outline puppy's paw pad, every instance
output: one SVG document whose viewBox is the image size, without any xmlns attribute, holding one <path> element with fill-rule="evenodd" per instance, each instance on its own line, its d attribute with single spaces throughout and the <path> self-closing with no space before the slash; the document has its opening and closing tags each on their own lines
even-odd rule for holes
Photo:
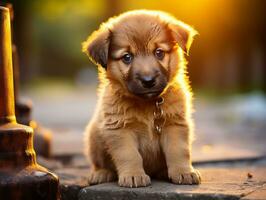
<svg viewBox="0 0 266 200">
<path fill-rule="evenodd" d="M 201 182 L 201 177 L 200 173 L 196 170 L 191 171 L 193 172 L 183 172 L 177 171 L 176 173 L 172 173 L 169 177 L 172 182 L 176 184 L 185 185 L 200 184 Z"/>
<path fill-rule="evenodd" d="M 114 181 L 116 176 L 115 177 L 115 173 L 109 170 L 105 169 L 100 169 L 98 170 L 91 170 L 88 175 L 88 183 L 91 185 L 103 183 L 108 182 Z"/>
<path fill-rule="evenodd" d="M 144 173 L 139 173 L 141 174 L 133 174 L 121 175 L 119 176 L 119 180 L 118 182 L 119 186 L 124 187 L 131 187 L 129 188 L 136 187 L 144 187 L 150 185 L 151 183 L 150 177 Z"/>
</svg>

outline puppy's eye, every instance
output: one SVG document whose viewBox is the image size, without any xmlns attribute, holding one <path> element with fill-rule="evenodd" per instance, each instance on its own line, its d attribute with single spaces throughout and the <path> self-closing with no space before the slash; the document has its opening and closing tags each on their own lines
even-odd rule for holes
<svg viewBox="0 0 266 200">
<path fill-rule="evenodd" d="M 123 55 L 122 60 L 125 64 L 130 64 L 131 63 L 133 59 L 133 55 L 129 53 L 127 53 Z"/>
<path fill-rule="evenodd" d="M 165 54 L 165 53 L 161 48 L 157 48 L 154 53 L 157 58 L 157 59 L 162 60 L 164 58 Z"/>
</svg>

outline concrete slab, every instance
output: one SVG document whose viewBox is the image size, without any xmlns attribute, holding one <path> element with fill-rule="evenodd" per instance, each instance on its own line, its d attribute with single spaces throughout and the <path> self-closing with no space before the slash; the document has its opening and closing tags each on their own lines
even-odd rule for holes
<svg viewBox="0 0 266 200">
<path fill-rule="evenodd" d="M 239 199 L 244 197 L 261 188 L 266 182 L 266 168 L 262 167 L 256 168 L 236 168 L 232 169 L 228 168 L 208 168 L 200 169 L 203 179 L 202 185 L 184 186 L 176 185 L 166 182 L 152 180 L 152 186 L 140 188 L 123 188 L 118 186 L 117 183 L 107 183 L 83 188 L 79 193 L 79 200 L 94 200 L 98 199 L 131 200 L 147 200 L 151 199 L 153 200 L 186 199 Z M 259 197 L 262 198 L 266 199 L 266 197 Z"/>
<path fill-rule="evenodd" d="M 263 187 L 251 193 L 250 194 L 243 198 L 243 200 L 262 200 L 266 199 L 266 186 Z"/>
</svg>

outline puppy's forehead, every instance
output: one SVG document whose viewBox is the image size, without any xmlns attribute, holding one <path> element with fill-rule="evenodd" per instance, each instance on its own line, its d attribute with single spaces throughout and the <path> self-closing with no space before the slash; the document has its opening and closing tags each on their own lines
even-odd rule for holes
<svg viewBox="0 0 266 200">
<path fill-rule="evenodd" d="M 114 47 L 114 49 L 129 48 L 134 51 L 141 52 L 148 52 L 152 48 L 154 48 L 150 46 L 165 42 L 163 43 L 169 42 L 170 38 L 169 30 L 167 28 L 167 23 L 161 20 L 155 16 L 151 16 L 142 14 L 142 15 L 130 15 L 118 20 L 113 24 L 112 31 L 112 44 Z"/>
</svg>

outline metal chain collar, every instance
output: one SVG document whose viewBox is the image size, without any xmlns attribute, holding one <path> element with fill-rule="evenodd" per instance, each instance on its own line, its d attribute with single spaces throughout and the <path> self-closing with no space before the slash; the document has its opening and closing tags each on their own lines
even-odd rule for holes
<svg viewBox="0 0 266 200">
<path fill-rule="evenodd" d="M 162 97 L 161 97 L 157 100 L 156 101 L 155 106 L 155 110 L 153 114 L 154 114 L 154 127 L 155 131 L 157 134 L 161 134 L 162 133 L 162 129 L 166 121 L 166 118 L 164 116 L 164 112 L 161 106 L 164 102 L 164 98 Z"/>
</svg>

